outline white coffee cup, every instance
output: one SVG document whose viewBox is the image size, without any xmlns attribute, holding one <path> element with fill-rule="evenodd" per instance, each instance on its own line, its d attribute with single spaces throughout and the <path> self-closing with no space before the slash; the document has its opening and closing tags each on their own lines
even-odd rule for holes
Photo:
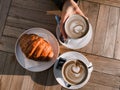
<svg viewBox="0 0 120 90">
<path fill-rule="evenodd" d="M 80 15 L 76 14 L 75 14 L 71 16 L 65 21 L 64 28 L 66 33 L 68 37 L 69 38 L 76 39 L 76 40 L 81 38 L 85 36 L 88 32 L 89 28 L 89 23 L 87 19 Z"/>
<path fill-rule="evenodd" d="M 66 21 L 64 25 L 64 28 L 67 35 L 67 38 L 63 43 L 60 37 L 61 35 L 61 34 L 59 26 L 59 24 L 57 25 L 56 32 L 57 37 L 60 43 L 66 47 L 72 49 L 78 49 L 82 48 L 87 45 L 90 41 L 92 37 L 92 27 L 89 21 L 90 20 L 88 20 L 82 16 L 78 15 L 79 14 L 75 14 L 71 16 L 70 16 Z M 83 22 L 82 24 L 80 20 L 83 20 Z M 69 23 L 71 23 L 72 22 L 71 26 Z M 73 22 L 74 20 L 75 22 L 75 23 Z M 72 28 L 74 29 L 71 29 Z M 81 33 L 82 32 L 84 33 Z"/>
<path fill-rule="evenodd" d="M 88 70 L 87 67 L 82 61 L 78 60 L 69 60 L 65 62 L 62 68 L 62 73 L 63 79 L 68 83 L 66 84 L 73 85 L 77 85 L 83 82 L 86 78 L 88 74 Z"/>
<path fill-rule="evenodd" d="M 54 75 L 59 84 L 68 89 L 77 89 L 82 87 L 89 81 L 91 74 L 93 70 L 93 66 L 91 62 L 89 62 L 89 61 L 85 56 L 78 52 L 70 51 L 71 52 L 67 52 L 60 55 L 57 60 L 54 66 Z M 78 68 L 74 68 L 73 66 L 72 70 L 78 74 L 75 75 L 79 77 L 79 72 L 81 72 L 81 78 L 76 82 L 72 82 L 71 84 L 71 81 L 66 80 L 64 72 L 66 69 L 63 68 L 67 68 L 65 67 L 70 65 L 66 65 L 72 62 L 73 63 L 77 62 L 76 61 L 76 60 L 81 63 L 79 64 L 83 66 L 83 71 L 85 70 L 85 74 L 84 75 L 81 71 L 82 69 L 77 67 Z"/>
</svg>

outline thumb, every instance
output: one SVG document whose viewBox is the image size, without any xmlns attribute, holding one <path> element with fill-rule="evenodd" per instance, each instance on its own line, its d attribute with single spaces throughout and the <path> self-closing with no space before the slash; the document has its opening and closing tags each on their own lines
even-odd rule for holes
<svg viewBox="0 0 120 90">
<path fill-rule="evenodd" d="M 61 32 L 65 40 L 67 37 L 67 36 L 65 32 L 64 25 L 65 22 L 68 17 L 68 16 L 69 15 L 65 14 L 61 16 L 60 29 Z"/>
<path fill-rule="evenodd" d="M 60 31 L 64 39 L 68 38 L 67 37 L 66 32 L 65 34 L 64 23 L 60 23 Z"/>
<path fill-rule="evenodd" d="M 62 14 L 61 18 L 61 22 L 63 25 L 68 17 L 69 17 L 67 13 L 66 14 Z"/>
</svg>

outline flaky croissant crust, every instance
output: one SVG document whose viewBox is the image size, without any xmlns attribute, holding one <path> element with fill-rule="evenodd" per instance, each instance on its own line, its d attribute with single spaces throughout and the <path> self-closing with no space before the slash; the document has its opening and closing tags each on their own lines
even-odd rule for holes
<svg viewBox="0 0 120 90">
<path fill-rule="evenodd" d="M 45 40 L 41 37 L 37 36 L 39 35 L 33 34 L 25 34 L 21 36 L 20 41 L 20 45 L 21 49 L 26 56 L 27 58 L 35 60 L 41 60 L 39 61 L 44 60 L 46 60 L 44 61 L 49 60 L 54 56 L 54 55 L 51 45 Z"/>
</svg>

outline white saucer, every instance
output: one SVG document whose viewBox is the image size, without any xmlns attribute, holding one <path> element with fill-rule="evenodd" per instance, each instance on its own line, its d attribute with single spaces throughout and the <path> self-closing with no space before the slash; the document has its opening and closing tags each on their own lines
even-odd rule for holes
<svg viewBox="0 0 120 90">
<path fill-rule="evenodd" d="M 58 83 L 62 86 L 68 89 L 77 89 L 83 87 L 88 81 L 91 75 L 91 73 L 93 70 L 92 63 L 88 61 L 86 57 L 80 53 L 72 51 L 71 52 L 67 52 L 61 55 L 57 58 L 57 60 L 54 65 L 54 72 L 53 70 L 54 74 L 54 75 Z M 85 81 L 80 84 L 68 87 L 65 85 L 67 84 L 64 80 L 62 76 L 62 71 L 56 68 L 60 57 L 63 58 L 65 58 L 67 60 L 74 60 L 75 59 L 80 60 L 85 63 L 88 68 L 89 68 L 88 71 L 88 75 Z"/>
<path fill-rule="evenodd" d="M 17 60 L 22 67 L 30 71 L 34 72 L 38 72 L 43 71 L 51 67 L 55 62 L 55 61 L 59 54 L 59 46 L 58 42 L 52 33 L 45 29 L 41 28 L 32 28 L 30 29 L 29 29 L 22 33 L 18 39 L 15 46 L 15 53 Z M 47 61 L 43 62 L 45 61 L 35 61 L 27 58 L 21 50 L 20 46 L 19 45 L 19 41 L 20 37 L 24 34 L 35 34 L 39 35 L 39 36 L 44 38 L 44 39 L 50 43 L 53 49 L 54 55 L 52 59 L 52 60 L 45 62 Z"/>
<path fill-rule="evenodd" d="M 56 34 L 58 39 L 61 44 L 68 48 L 73 49 L 78 49 L 82 48 L 87 45 L 90 41 L 92 37 L 92 27 L 90 23 L 89 24 L 89 28 L 88 35 L 87 35 L 83 38 L 79 39 L 79 41 L 74 39 L 69 39 L 67 43 L 63 43 L 60 39 L 60 34 L 61 34 L 59 29 L 59 25 L 57 25 L 56 30 Z"/>
</svg>

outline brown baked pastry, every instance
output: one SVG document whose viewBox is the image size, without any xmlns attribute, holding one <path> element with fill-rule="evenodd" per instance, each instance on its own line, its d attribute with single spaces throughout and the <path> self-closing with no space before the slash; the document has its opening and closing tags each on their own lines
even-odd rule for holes
<svg viewBox="0 0 120 90">
<path fill-rule="evenodd" d="M 34 60 L 41 60 L 39 61 L 44 60 L 50 60 L 54 55 L 51 45 L 45 40 L 41 37 L 37 36 L 39 35 L 33 34 L 25 34 L 21 36 L 20 41 L 20 45 L 21 49 L 26 56 L 27 57 Z"/>
</svg>

